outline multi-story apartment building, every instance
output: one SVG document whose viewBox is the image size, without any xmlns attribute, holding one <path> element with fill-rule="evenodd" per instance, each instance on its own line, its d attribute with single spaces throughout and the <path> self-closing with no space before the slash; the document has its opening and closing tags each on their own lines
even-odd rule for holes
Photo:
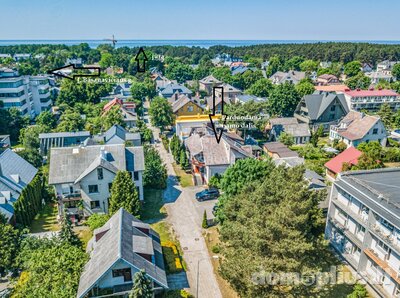
<svg viewBox="0 0 400 298">
<path fill-rule="evenodd" d="M 33 103 L 34 110 L 36 115 L 39 115 L 42 111 L 46 111 L 51 108 L 52 102 L 49 81 L 46 76 L 32 76 L 29 78 L 30 88 L 32 93 Z"/>
<path fill-rule="evenodd" d="M 400 109 L 400 95 L 394 91 L 390 90 L 358 90 L 346 91 L 344 93 L 347 102 L 350 109 L 357 111 L 366 110 L 374 112 L 379 110 L 382 104 L 386 103 L 394 110 Z"/>
<path fill-rule="evenodd" d="M 29 87 L 29 79 L 25 77 L 20 76 L 18 72 L 14 70 L 6 68 L 0 68 L 0 99 L 3 103 L 3 108 L 8 109 L 14 107 L 18 109 L 24 116 L 34 117 L 33 104 L 33 99 L 32 94 Z"/>
<path fill-rule="evenodd" d="M 42 111 L 49 110 L 52 104 L 49 81 L 46 76 L 20 76 L 17 70 L 6 68 L 0 68 L 0 100 L 3 101 L 3 108 L 9 109 L 9 108 L 14 107 L 21 111 L 22 115 L 31 117 L 32 118 L 41 113 Z"/>
<path fill-rule="evenodd" d="M 400 183 L 400 168 L 388 168 L 375 170 L 347 172 L 339 174 L 331 190 L 326 229 L 326 235 L 331 244 L 356 272 L 363 279 L 372 287 L 378 296 L 385 297 L 400 297 Z"/>
</svg>

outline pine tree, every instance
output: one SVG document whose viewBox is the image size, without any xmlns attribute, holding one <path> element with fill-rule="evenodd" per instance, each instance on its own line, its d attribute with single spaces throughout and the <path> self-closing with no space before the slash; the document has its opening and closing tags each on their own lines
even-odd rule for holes
<svg viewBox="0 0 400 298">
<path fill-rule="evenodd" d="M 202 223 L 202 227 L 205 229 L 208 228 L 207 215 L 206 210 L 204 210 Z"/>
<path fill-rule="evenodd" d="M 133 286 L 129 296 L 129 298 L 152 298 L 153 296 L 153 289 L 151 280 L 147 277 L 145 272 L 146 271 L 142 270 L 136 273 L 135 273 L 133 281 Z"/>
<path fill-rule="evenodd" d="M 182 169 L 186 169 L 188 166 L 188 161 L 185 148 L 184 149 L 184 145 L 182 149 L 181 147 L 180 156 L 180 164 L 182 168 Z"/>
<path fill-rule="evenodd" d="M 71 222 L 67 214 L 64 212 L 62 221 L 62 225 L 61 230 L 59 234 L 59 238 L 63 241 L 64 241 L 76 246 L 81 246 L 82 244 L 80 240 L 76 234 L 74 233 Z"/>
<path fill-rule="evenodd" d="M 133 181 L 129 172 L 125 171 L 119 171 L 115 177 L 112 184 L 111 193 L 109 204 L 109 214 L 112 215 L 121 208 L 123 208 L 128 212 L 137 217 L 140 209 L 140 203 L 138 193 L 135 185 Z"/>
<path fill-rule="evenodd" d="M 222 206 L 225 217 L 220 229 L 221 240 L 225 244 L 223 252 L 224 257 L 221 266 L 221 273 L 238 292 L 241 297 L 312 297 L 311 293 L 315 288 L 300 283 L 289 287 L 271 285 L 270 283 L 256 284 L 252 281 L 252 275 L 256 272 L 296 272 L 300 273 L 311 272 L 318 269 L 324 261 L 328 253 L 322 241 L 323 237 L 324 223 L 322 212 L 318 208 L 318 203 L 324 197 L 323 193 L 309 191 L 303 177 L 305 168 L 297 167 L 287 169 L 283 167 L 277 167 L 266 174 L 262 181 L 248 182 L 246 187 L 238 194 L 233 196 Z"/>
</svg>

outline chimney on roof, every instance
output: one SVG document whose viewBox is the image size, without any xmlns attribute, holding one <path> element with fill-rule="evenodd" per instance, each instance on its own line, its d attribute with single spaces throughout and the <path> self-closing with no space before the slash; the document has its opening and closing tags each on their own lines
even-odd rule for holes
<svg viewBox="0 0 400 298">
<path fill-rule="evenodd" d="M 104 146 L 103 145 L 100 149 L 100 154 L 101 158 L 107 161 L 107 156 L 108 152 L 106 151 Z"/>
</svg>

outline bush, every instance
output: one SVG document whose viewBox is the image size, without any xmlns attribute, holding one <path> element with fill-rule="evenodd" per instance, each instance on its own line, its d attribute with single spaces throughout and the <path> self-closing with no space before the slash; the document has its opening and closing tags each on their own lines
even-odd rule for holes
<svg viewBox="0 0 400 298">
<path fill-rule="evenodd" d="M 90 227 L 91 231 L 92 231 L 103 226 L 108 220 L 110 218 L 109 215 L 105 214 L 93 214 L 87 219 L 86 224 L 87 225 Z"/>
<path fill-rule="evenodd" d="M 169 151 L 169 139 L 163 134 L 162 133 L 161 138 L 164 148 L 168 151 Z"/>
<path fill-rule="evenodd" d="M 202 227 L 205 229 L 208 228 L 207 215 L 206 210 L 204 210 L 202 223 Z"/>
<path fill-rule="evenodd" d="M 217 173 L 218 174 L 216 174 L 210 178 L 209 183 L 208 182 L 209 187 L 211 187 L 220 188 L 220 184 L 222 177 L 221 175 Z"/>
<path fill-rule="evenodd" d="M 218 245 L 214 245 L 211 250 L 212 250 L 212 252 L 216 254 L 219 253 L 220 253 L 220 247 Z"/>
<path fill-rule="evenodd" d="M 353 292 L 351 294 L 347 295 L 347 298 L 366 298 L 368 295 L 367 291 L 364 285 L 359 284 L 355 284 L 353 288 Z"/>
</svg>

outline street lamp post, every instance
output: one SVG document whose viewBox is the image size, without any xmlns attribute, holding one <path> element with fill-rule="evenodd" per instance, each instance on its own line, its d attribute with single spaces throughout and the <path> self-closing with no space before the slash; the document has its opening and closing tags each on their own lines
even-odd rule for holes
<svg viewBox="0 0 400 298">
<path fill-rule="evenodd" d="M 200 259 L 198 259 L 197 266 L 197 274 L 196 291 L 196 298 L 200 297 L 199 296 L 199 271 L 200 267 L 199 266 L 201 261 L 209 259 L 219 259 L 219 256 L 217 255 L 213 255 L 212 257 L 208 257 Z"/>
</svg>

